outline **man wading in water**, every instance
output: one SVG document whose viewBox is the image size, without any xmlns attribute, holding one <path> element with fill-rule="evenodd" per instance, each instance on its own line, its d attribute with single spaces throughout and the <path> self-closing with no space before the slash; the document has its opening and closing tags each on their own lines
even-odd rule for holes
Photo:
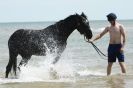
<svg viewBox="0 0 133 88">
<path fill-rule="evenodd" d="M 108 62 L 107 71 L 107 75 L 108 77 L 111 73 L 111 69 L 114 61 L 115 62 L 116 62 L 116 58 L 118 58 L 119 64 L 121 68 L 122 73 L 126 73 L 126 69 L 124 61 L 124 48 L 126 40 L 125 36 L 126 36 L 125 34 L 124 27 L 116 21 L 117 16 L 113 13 L 111 13 L 107 15 L 107 18 L 109 22 L 111 25 L 106 27 L 102 32 L 93 39 L 90 40 L 90 42 L 92 42 L 99 39 L 105 34 L 108 32 L 109 32 L 110 38 L 108 50 Z"/>
</svg>

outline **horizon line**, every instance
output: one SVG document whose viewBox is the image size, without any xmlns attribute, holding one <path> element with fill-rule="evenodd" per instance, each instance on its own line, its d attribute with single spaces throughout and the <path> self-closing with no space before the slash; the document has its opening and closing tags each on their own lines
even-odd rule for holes
<svg viewBox="0 0 133 88">
<path fill-rule="evenodd" d="M 52 20 L 54 21 L 13 21 L 1 22 L 0 23 L 27 23 L 34 22 L 32 23 L 41 22 L 57 22 L 61 20 L 56 21 Z M 118 21 L 129 21 L 127 20 L 132 21 L 133 21 L 133 19 L 118 19 Z M 106 20 L 88 20 L 91 21 L 108 21 Z"/>
</svg>

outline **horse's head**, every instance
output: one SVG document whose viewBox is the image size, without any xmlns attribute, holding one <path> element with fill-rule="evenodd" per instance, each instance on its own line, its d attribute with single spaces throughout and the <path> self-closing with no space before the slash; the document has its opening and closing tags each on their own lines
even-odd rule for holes
<svg viewBox="0 0 133 88">
<path fill-rule="evenodd" d="M 89 22 L 86 15 L 83 13 L 80 15 L 76 14 L 77 18 L 76 16 L 77 21 L 76 19 L 77 23 L 76 29 L 80 32 L 80 34 L 85 36 L 87 38 L 85 39 L 89 39 L 88 40 L 92 38 L 92 32 L 90 27 Z"/>
</svg>

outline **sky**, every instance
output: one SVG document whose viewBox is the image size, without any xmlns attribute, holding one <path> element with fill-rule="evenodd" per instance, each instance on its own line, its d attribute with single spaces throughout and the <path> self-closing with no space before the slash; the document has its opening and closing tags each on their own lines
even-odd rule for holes
<svg viewBox="0 0 133 88">
<path fill-rule="evenodd" d="M 132 21 L 133 17 L 133 11 L 132 13 L 133 7 L 133 0 L 0 0 L 0 22 L 23 22 L 42 21 L 56 21 L 61 20 L 69 16 L 70 15 L 77 13 L 80 14 L 83 12 L 87 15 L 89 21 L 90 20 L 106 20 L 106 15 L 109 13 L 113 12 L 117 15 L 119 20 L 131 19 Z"/>
</svg>

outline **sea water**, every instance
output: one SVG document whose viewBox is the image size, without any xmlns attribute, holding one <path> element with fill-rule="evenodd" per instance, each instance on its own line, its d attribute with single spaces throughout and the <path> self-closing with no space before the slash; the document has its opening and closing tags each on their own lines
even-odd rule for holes
<svg viewBox="0 0 133 88">
<path fill-rule="evenodd" d="M 8 64 L 9 57 L 8 44 L 8 40 L 12 33 L 18 29 L 31 29 L 35 30 L 42 29 L 50 25 L 56 23 L 54 22 L 24 22 L 4 23 L 0 23 L 0 88 L 132 88 L 133 84 L 132 85 L 133 79 L 133 62 L 132 64 L 133 58 L 133 35 L 132 37 L 133 31 L 133 20 L 120 20 L 122 21 L 117 21 L 124 25 L 127 36 L 127 39 L 124 54 L 125 52 L 125 61 L 127 68 L 127 74 L 122 76 L 121 71 L 118 62 L 114 63 L 113 67 L 112 68 L 112 75 L 108 77 L 106 76 L 107 58 L 105 57 L 100 57 L 92 46 L 92 45 L 88 43 L 85 41 L 83 36 L 76 30 L 70 35 L 67 41 L 67 46 L 60 59 L 57 64 L 53 66 L 50 64 L 54 57 L 50 54 L 47 54 L 47 56 L 32 56 L 32 58 L 31 58 L 26 66 L 21 68 L 21 72 L 17 72 L 18 76 L 17 78 L 14 78 L 12 71 L 8 79 L 4 78 L 7 62 Z M 90 21 L 90 25 L 93 32 L 94 37 L 95 36 L 103 30 L 109 23 L 106 21 Z M 107 50 L 109 42 L 109 35 L 108 33 L 99 40 L 95 42 L 94 42 L 99 49 L 104 53 L 107 54 Z M 21 55 L 17 57 L 19 63 L 21 59 Z"/>
</svg>

